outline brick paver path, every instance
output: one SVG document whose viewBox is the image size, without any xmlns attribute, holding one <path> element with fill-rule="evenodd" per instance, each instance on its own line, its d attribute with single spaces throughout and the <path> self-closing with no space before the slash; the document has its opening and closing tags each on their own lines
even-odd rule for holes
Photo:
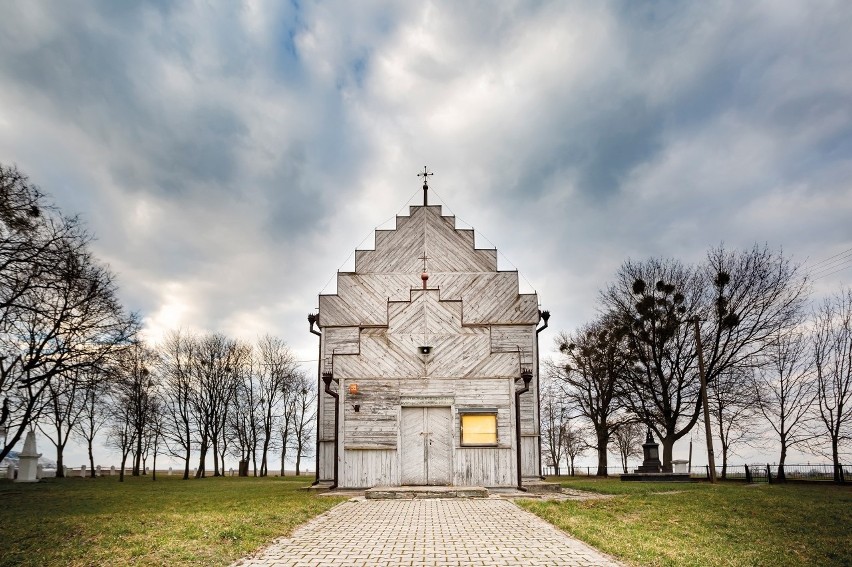
<svg viewBox="0 0 852 567">
<path fill-rule="evenodd" d="M 523 510 L 506 500 L 491 499 L 390 500 L 347 501 L 297 529 L 290 538 L 279 540 L 255 556 L 238 561 L 235 565 L 258 567 L 263 566 L 428 566 L 608 566 L 615 567 L 621 564 L 559 530 L 532 514 Z"/>
</svg>

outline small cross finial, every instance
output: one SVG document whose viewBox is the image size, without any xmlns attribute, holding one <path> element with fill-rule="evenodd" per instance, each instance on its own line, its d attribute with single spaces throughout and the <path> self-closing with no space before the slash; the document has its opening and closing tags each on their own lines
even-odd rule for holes
<svg viewBox="0 0 852 567">
<path fill-rule="evenodd" d="M 424 206 L 428 205 L 428 176 L 434 175 L 434 173 L 428 171 L 426 166 L 424 166 L 424 171 L 417 174 L 418 177 L 423 177 L 424 179 L 423 189 L 424 193 Z"/>
<path fill-rule="evenodd" d="M 421 275 L 422 284 L 424 290 L 427 289 L 427 281 L 429 278 L 427 271 L 426 262 L 429 259 L 424 249 L 423 257 L 422 255 L 419 259 L 423 260 L 423 271 Z"/>
</svg>

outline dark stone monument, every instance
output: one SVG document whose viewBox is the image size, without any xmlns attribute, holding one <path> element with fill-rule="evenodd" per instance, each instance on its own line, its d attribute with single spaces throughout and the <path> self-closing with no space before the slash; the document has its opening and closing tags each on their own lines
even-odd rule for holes
<svg viewBox="0 0 852 567">
<path fill-rule="evenodd" d="M 687 482 L 694 482 L 688 473 L 684 473 L 662 472 L 662 464 L 659 458 L 659 445 L 654 440 L 649 427 L 647 434 L 646 440 L 643 446 L 644 459 L 642 465 L 631 474 L 625 474 L 619 475 L 622 481 Z"/>
<path fill-rule="evenodd" d="M 644 455 L 643 464 L 637 469 L 636 473 L 660 473 L 662 470 L 662 464 L 659 458 L 659 445 L 655 442 L 650 428 L 648 427 L 646 441 L 643 445 L 643 451 Z"/>
</svg>

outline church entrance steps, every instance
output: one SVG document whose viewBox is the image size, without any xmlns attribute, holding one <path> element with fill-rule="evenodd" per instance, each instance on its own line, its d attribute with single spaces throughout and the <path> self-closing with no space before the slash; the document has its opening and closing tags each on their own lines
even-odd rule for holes
<svg viewBox="0 0 852 567">
<path fill-rule="evenodd" d="M 488 490 L 482 487 L 458 486 L 379 486 L 365 490 L 365 497 L 370 500 L 403 499 L 471 498 L 488 498 Z"/>
</svg>

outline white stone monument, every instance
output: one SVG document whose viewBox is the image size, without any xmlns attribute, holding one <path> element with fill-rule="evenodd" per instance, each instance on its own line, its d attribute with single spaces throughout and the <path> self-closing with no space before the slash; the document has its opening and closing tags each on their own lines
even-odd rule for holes
<svg viewBox="0 0 852 567">
<path fill-rule="evenodd" d="M 17 482 L 37 482 L 37 473 L 38 459 L 42 456 L 36 450 L 36 445 L 35 432 L 31 429 L 27 434 L 23 449 L 19 455 L 19 468 Z"/>
</svg>

